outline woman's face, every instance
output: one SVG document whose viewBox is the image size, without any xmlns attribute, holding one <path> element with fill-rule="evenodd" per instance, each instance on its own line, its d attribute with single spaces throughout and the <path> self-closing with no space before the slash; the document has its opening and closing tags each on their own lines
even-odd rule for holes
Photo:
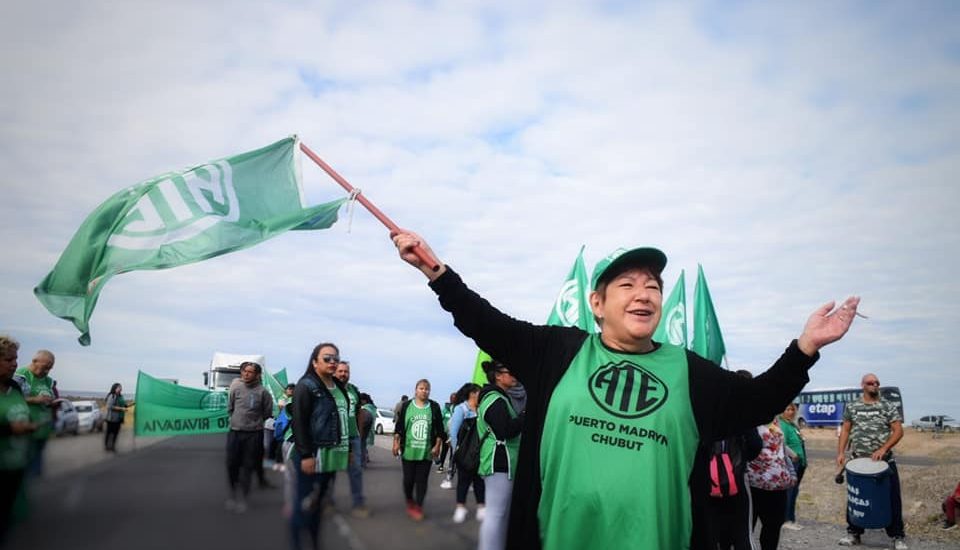
<svg viewBox="0 0 960 550">
<path fill-rule="evenodd" d="M 797 412 L 797 408 L 795 404 L 789 404 L 785 409 L 783 415 L 787 420 L 794 421 Z"/>
<path fill-rule="evenodd" d="M 329 346 L 324 346 L 319 351 L 313 362 L 313 367 L 316 373 L 321 376 L 332 376 L 336 371 L 337 367 L 340 362 L 339 354 L 336 348 Z"/>
<path fill-rule="evenodd" d="M 12 378 L 16 370 L 17 366 L 18 354 L 16 348 L 4 351 L 0 351 L 0 381 L 6 382 Z"/>
<path fill-rule="evenodd" d="M 468 396 L 467 403 L 469 408 L 475 411 L 477 409 L 479 397 L 479 391 L 471 391 Z"/>
<path fill-rule="evenodd" d="M 416 385 L 415 392 L 415 396 L 418 401 L 425 401 L 429 398 L 430 392 L 430 384 L 423 382 Z"/>
<path fill-rule="evenodd" d="M 601 328 L 604 342 L 617 349 L 634 352 L 643 352 L 652 350 L 652 337 L 660 321 L 662 302 L 662 289 L 653 274 L 646 268 L 636 268 L 628 270 L 612 279 L 606 286 L 603 293 L 593 292 L 590 297 L 591 307 L 594 315 L 601 319 Z"/>
</svg>

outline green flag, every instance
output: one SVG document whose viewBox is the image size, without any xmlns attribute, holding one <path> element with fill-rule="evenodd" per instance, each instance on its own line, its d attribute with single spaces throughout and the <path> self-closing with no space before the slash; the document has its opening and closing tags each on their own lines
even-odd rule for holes
<svg viewBox="0 0 960 550">
<path fill-rule="evenodd" d="M 286 369 L 284 368 L 277 372 L 272 376 L 278 381 L 284 389 L 289 384 Z"/>
<path fill-rule="evenodd" d="M 592 333 L 596 332 L 596 324 L 588 300 L 589 290 L 587 274 L 583 258 L 583 245 L 555 301 L 547 320 L 547 325 L 560 326 L 576 326 L 587 332 Z"/>
<path fill-rule="evenodd" d="M 326 229 L 336 222 L 338 209 L 346 198 L 307 208 L 303 204 L 303 192 L 297 165 L 298 139 L 291 137 L 257 150 L 203 164 L 181 172 L 162 174 L 116 193 L 89 215 L 70 242 L 53 269 L 33 291 L 38 299 L 52 314 L 71 321 L 81 333 L 80 344 L 89 345 L 89 321 L 103 286 L 114 275 L 134 270 L 162 269 L 188 264 L 252 246 L 290 229 Z"/>
<path fill-rule="evenodd" d="M 694 301 L 694 328 L 691 350 L 701 356 L 719 365 L 725 354 L 725 346 L 710 294 L 702 268 L 698 263 L 698 276 L 695 288 Z"/>
<path fill-rule="evenodd" d="M 482 363 L 491 360 L 491 356 L 482 350 L 478 350 L 478 351 L 472 378 L 472 382 L 481 386 L 487 384 L 487 380 L 486 375 L 482 368 Z"/>
<path fill-rule="evenodd" d="M 265 369 L 262 369 L 262 383 L 271 395 L 273 402 L 273 416 L 276 417 L 279 413 L 279 401 L 282 399 L 286 400 L 285 391 L 285 384 L 281 384 L 279 380 Z"/>
<path fill-rule="evenodd" d="M 663 306 L 660 322 L 653 336 L 654 341 L 665 342 L 687 348 L 687 338 L 685 292 L 685 274 L 682 269 L 677 282 Z"/>
<path fill-rule="evenodd" d="M 210 391 L 185 387 L 147 375 L 141 371 L 138 376 L 135 398 L 135 417 L 134 432 L 136 436 L 161 436 L 218 433 L 226 432 L 229 428 L 229 418 L 227 410 L 227 391 Z"/>
</svg>

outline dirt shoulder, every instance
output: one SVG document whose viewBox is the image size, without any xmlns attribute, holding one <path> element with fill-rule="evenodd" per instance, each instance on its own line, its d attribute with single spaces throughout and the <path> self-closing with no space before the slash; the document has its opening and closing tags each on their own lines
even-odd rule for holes
<svg viewBox="0 0 960 550">
<path fill-rule="evenodd" d="M 946 542 L 950 548 L 954 543 L 960 549 L 960 531 L 944 532 L 940 530 L 941 515 L 941 503 L 953 490 L 960 481 L 960 434 L 946 434 L 934 440 L 932 433 L 919 433 L 907 427 L 904 437 L 894 450 L 899 456 L 919 456 L 933 459 L 934 466 L 919 466 L 898 464 L 903 500 L 904 520 L 908 536 Z M 824 459 L 812 459 L 800 487 L 798 502 L 798 520 L 810 520 L 845 526 L 845 486 L 834 483 L 836 468 L 834 460 Z M 837 435 L 834 429 L 806 429 L 803 433 L 808 449 L 830 450 L 836 453 Z"/>
</svg>

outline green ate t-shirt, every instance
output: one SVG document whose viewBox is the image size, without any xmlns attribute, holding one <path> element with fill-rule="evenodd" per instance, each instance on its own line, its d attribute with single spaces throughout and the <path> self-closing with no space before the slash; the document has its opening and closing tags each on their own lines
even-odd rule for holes
<svg viewBox="0 0 960 550">
<path fill-rule="evenodd" d="M 24 435 L 11 435 L 0 437 L 0 470 L 6 471 L 24 469 L 28 461 L 29 435 Z M 11 388 L 0 390 L 0 423 L 7 424 L 30 421 L 30 410 L 21 393 Z"/>
<path fill-rule="evenodd" d="M 605 347 L 596 333 L 587 338 L 550 397 L 540 447 L 542 494 L 538 510 L 539 529 L 544 550 L 559 550 L 571 548 L 651 549 L 688 549 L 692 527 L 690 495 L 688 483 L 699 438 L 689 394 L 688 367 L 684 348 L 666 344 L 647 354 L 618 353 Z"/>
<path fill-rule="evenodd" d="M 347 389 L 350 401 L 348 409 L 349 437 L 357 437 L 359 434 L 357 419 L 356 415 L 357 409 L 357 405 L 359 402 L 359 393 L 357 388 L 354 385 L 347 383 Z"/>
<path fill-rule="evenodd" d="M 53 380 L 49 375 L 39 379 L 27 366 L 17 370 L 15 375 L 21 382 L 21 388 L 24 397 L 48 396 L 54 398 Z M 31 421 L 39 426 L 32 436 L 35 439 L 48 439 L 53 430 L 53 415 L 52 410 L 49 406 L 41 404 L 28 404 Z"/>
<path fill-rule="evenodd" d="M 431 458 L 432 443 L 430 439 L 432 419 L 432 411 L 429 401 L 422 407 L 418 406 L 415 400 L 411 400 L 410 404 L 406 409 L 405 424 L 406 433 L 402 458 L 411 461 L 427 460 Z"/>
<path fill-rule="evenodd" d="M 327 388 L 334 397 L 340 418 L 340 431 L 341 435 L 339 443 L 333 447 L 318 449 L 317 454 L 317 472 L 333 472 L 347 469 L 349 454 L 348 404 L 348 398 L 342 393 L 337 386 L 331 388 Z"/>
</svg>

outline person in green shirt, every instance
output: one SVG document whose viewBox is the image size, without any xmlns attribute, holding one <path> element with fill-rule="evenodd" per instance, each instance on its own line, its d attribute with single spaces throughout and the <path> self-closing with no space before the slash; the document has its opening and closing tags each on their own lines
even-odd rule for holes
<svg viewBox="0 0 960 550">
<path fill-rule="evenodd" d="M 430 392 L 430 381 L 421 378 L 416 384 L 414 398 L 403 405 L 396 423 L 392 455 L 401 457 L 403 473 L 403 487 L 406 499 L 408 516 L 415 521 L 422 521 L 423 517 L 422 507 L 426 494 L 431 461 L 439 456 L 441 446 L 446 437 L 443 425 L 440 405 L 429 398 Z"/>
<path fill-rule="evenodd" d="M 334 375 L 346 388 L 349 399 L 348 414 L 349 447 L 350 451 L 347 473 L 349 478 L 352 500 L 351 514 L 355 517 L 364 518 L 369 517 L 369 511 L 365 504 L 363 492 L 362 444 L 360 436 L 357 415 L 360 405 L 360 393 L 356 386 L 349 382 L 351 377 L 351 367 L 349 362 L 341 360 Z M 335 479 L 331 480 L 330 495 L 332 504 L 332 495 Z"/>
<path fill-rule="evenodd" d="M 41 476 L 43 472 L 43 455 L 47 442 L 53 431 L 53 403 L 57 396 L 53 378 L 49 376 L 55 362 L 55 356 L 51 351 L 41 349 L 36 352 L 29 366 L 17 370 L 13 378 L 19 385 L 30 410 L 31 422 L 35 424 L 37 428 L 32 435 L 30 447 L 30 460 L 27 471 L 28 475 Z"/>
<path fill-rule="evenodd" d="M 648 247 L 617 250 L 600 260 L 594 268 L 588 305 L 601 330 L 593 334 L 577 328 L 537 325 L 513 318 L 470 289 L 455 271 L 435 257 L 426 241 L 416 234 L 399 228 L 390 232 L 401 259 L 422 272 L 458 330 L 507 366 L 527 390 L 526 416 L 516 466 L 506 548 L 528 550 L 561 550 L 566 548 L 689 549 L 695 529 L 689 478 L 700 441 L 712 441 L 763 423 L 781 411 L 809 380 L 807 372 L 819 358 L 820 349 L 842 338 L 851 326 L 860 301 L 858 297 L 823 304 L 810 315 L 801 333 L 767 371 L 749 381 L 682 347 L 653 340 L 662 312 L 662 274 L 668 260 L 662 251 Z"/>
<path fill-rule="evenodd" d="M 28 462 L 30 441 L 29 434 L 37 428 L 30 420 L 30 411 L 18 384 L 13 381 L 13 376 L 17 366 L 19 343 L 9 336 L 0 335 L 0 546 L 2 546 L 8 529 L 11 524 L 13 506 L 21 487 Z"/>
<path fill-rule="evenodd" d="M 318 548 L 321 504 L 336 471 L 347 470 L 349 453 L 348 398 L 346 387 L 333 376 L 340 361 L 339 349 L 334 343 L 320 343 L 313 349 L 305 372 L 295 386 L 293 400 L 291 405 L 293 438 L 294 442 L 288 461 L 295 473 L 295 479 L 291 499 L 287 504 L 290 510 L 290 544 L 292 549 L 300 550 L 302 529 L 308 531 L 313 548 Z"/>
<path fill-rule="evenodd" d="M 483 477 L 486 491 L 486 504 L 478 541 L 478 550 L 503 550 L 505 546 L 515 470 L 517 463 L 521 432 L 523 425 L 523 416 L 517 413 L 507 392 L 517 385 L 517 379 L 506 365 L 495 360 L 482 363 L 488 382 L 480 393 L 477 422 L 477 434 L 481 437 L 479 475 Z"/>
<path fill-rule="evenodd" d="M 789 403 L 780 417 L 780 425 L 784 434 L 785 444 L 793 454 L 788 453 L 794 465 L 797 477 L 796 485 L 787 490 L 787 500 L 785 522 L 782 527 L 791 530 L 798 530 L 802 528 L 796 521 L 796 503 L 799 493 L 799 487 L 806 469 L 807 463 L 804 440 L 799 428 L 796 423 L 797 403 Z"/>
</svg>

